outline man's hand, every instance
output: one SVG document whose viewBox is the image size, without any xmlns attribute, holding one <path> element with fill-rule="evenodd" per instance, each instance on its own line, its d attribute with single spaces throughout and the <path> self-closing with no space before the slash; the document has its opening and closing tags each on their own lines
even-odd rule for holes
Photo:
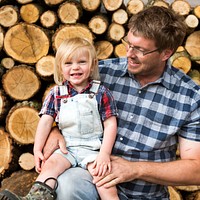
<svg viewBox="0 0 200 200">
<path fill-rule="evenodd" d="M 63 136 L 61 134 L 58 128 L 57 127 L 53 127 L 49 136 L 44 147 L 43 152 L 45 159 L 48 159 L 51 154 L 57 149 L 60 148 L 61 152 L 66 154 L 67 153 L 66 144 L 66 143 Z"/>
<path fill-rule="evenodd" d="M 102 186 L 103 186 L 106 188 L 108 188 L 116 185 L 123 182 L 128 182 L 134 180 L 136 177 L 136 170 L 133 168 L 134 162 L 131 162 L 119 157 L 113 156 L 111 156 L 111 163 L 112 169 L 110 173 L 103 177 L 94 177 L 93 183 L 96 184 L 97 187 Z"/>
</svg>

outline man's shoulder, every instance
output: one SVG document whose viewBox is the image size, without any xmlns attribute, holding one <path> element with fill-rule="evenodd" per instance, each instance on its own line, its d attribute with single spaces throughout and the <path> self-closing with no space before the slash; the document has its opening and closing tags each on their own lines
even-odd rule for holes
<svg viewBox="0 0 200 200">
<path fill-rule="evenodd" d="M 127 64 L 127 58 L 125 57 L 120 57 L 116 58 L 113 58 L 102 60 L 99 61 L 99 67 L 107 67 L 112 65 L 113 66 L 119 67 L 122 66 L 126 66 Z"/>
<path fill-rule="evenodd" d="M 186 74 L 182 71 L 173 67 L 171 67 L 171 80 L 170 80 L 172 85 L 176 88 L 180 88 L 180 90 L 181 90 L 185 89 L 183 90 L 193 91 L 193 92 L 198 94 L 199 97 L 200 93 L 200 86 L 196 83 L 195 82 L 191 77 Z"/>
</svg>

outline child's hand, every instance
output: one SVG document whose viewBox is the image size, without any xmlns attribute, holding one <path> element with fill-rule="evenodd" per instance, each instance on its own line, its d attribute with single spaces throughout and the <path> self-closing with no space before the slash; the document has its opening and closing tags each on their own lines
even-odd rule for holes
<svg viewBox="0 0 200 200">
<path fill-rule="evenodd" d="M 42 168 L 42 163 L 46 162 L 45 161 L 45 159 L 41 151 L 36 151 L 38 152 L 34 152 L 35 166 L 36 172 L 40 173 Z"/>
<path fill-rule="evenodd" d="M 110 174 L 111 169 L 110 154 L 104 152 L 100 152 L 93 164 L 93 174 L 91 175 L 98 176 L 103 176 L 107 173 L 105 172 L 109 172 Z"/>
</svg>

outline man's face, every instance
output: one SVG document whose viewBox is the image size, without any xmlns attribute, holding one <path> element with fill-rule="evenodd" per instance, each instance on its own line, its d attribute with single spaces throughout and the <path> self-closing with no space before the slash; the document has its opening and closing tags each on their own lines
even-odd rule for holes
<svg viewBox="0 0 200 200">
<path fill-rule="evenodd" d="M 128 67 L 128 71 L 134 75 L 139 82 L 144 79 L 148 82 L 150 82 L 154 81 L 161 76 L 165 67 L 166 60 L 169 59 L 165 56 L 165 51 L 159 52 L 159 48 L 155 46 L 155 44 L 154 40 L 152 40 L 139 36 L 134 35 L 129 31 L 127 36 L 127 40 L 126 42 L 128 43 L 127 48 Z"/>
</svg>

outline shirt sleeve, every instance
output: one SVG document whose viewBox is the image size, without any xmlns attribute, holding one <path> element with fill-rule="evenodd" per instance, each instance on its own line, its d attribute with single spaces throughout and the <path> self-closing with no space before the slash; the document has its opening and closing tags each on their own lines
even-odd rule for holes
<svg viewBox="0 0 200 200">
<path fill-rule="evenodd" d="M 54 86 L 50 91 L 48 95 L 46 97 L 44 101 L 41 109 L 39 113 L 39 117 L 40 116 L 44 114 L 52 116 L 55 119 L 57 115 L 57 113 L 55 103 L 56 101 L 55 96 L 55 92 L 54 92 L 56 88 Z"/>
<path fill-rule="evenodd" d="M 115 102 L 115 101 L 109 89 L 103 86 L 100 88 L 102 95 L 102 97 L 100 103 L 100 109 L 101 119 L 104 121 L 108 118 L 112 116 L 117 116 L 118 114 L 117 108 Z"/>
</svg>

